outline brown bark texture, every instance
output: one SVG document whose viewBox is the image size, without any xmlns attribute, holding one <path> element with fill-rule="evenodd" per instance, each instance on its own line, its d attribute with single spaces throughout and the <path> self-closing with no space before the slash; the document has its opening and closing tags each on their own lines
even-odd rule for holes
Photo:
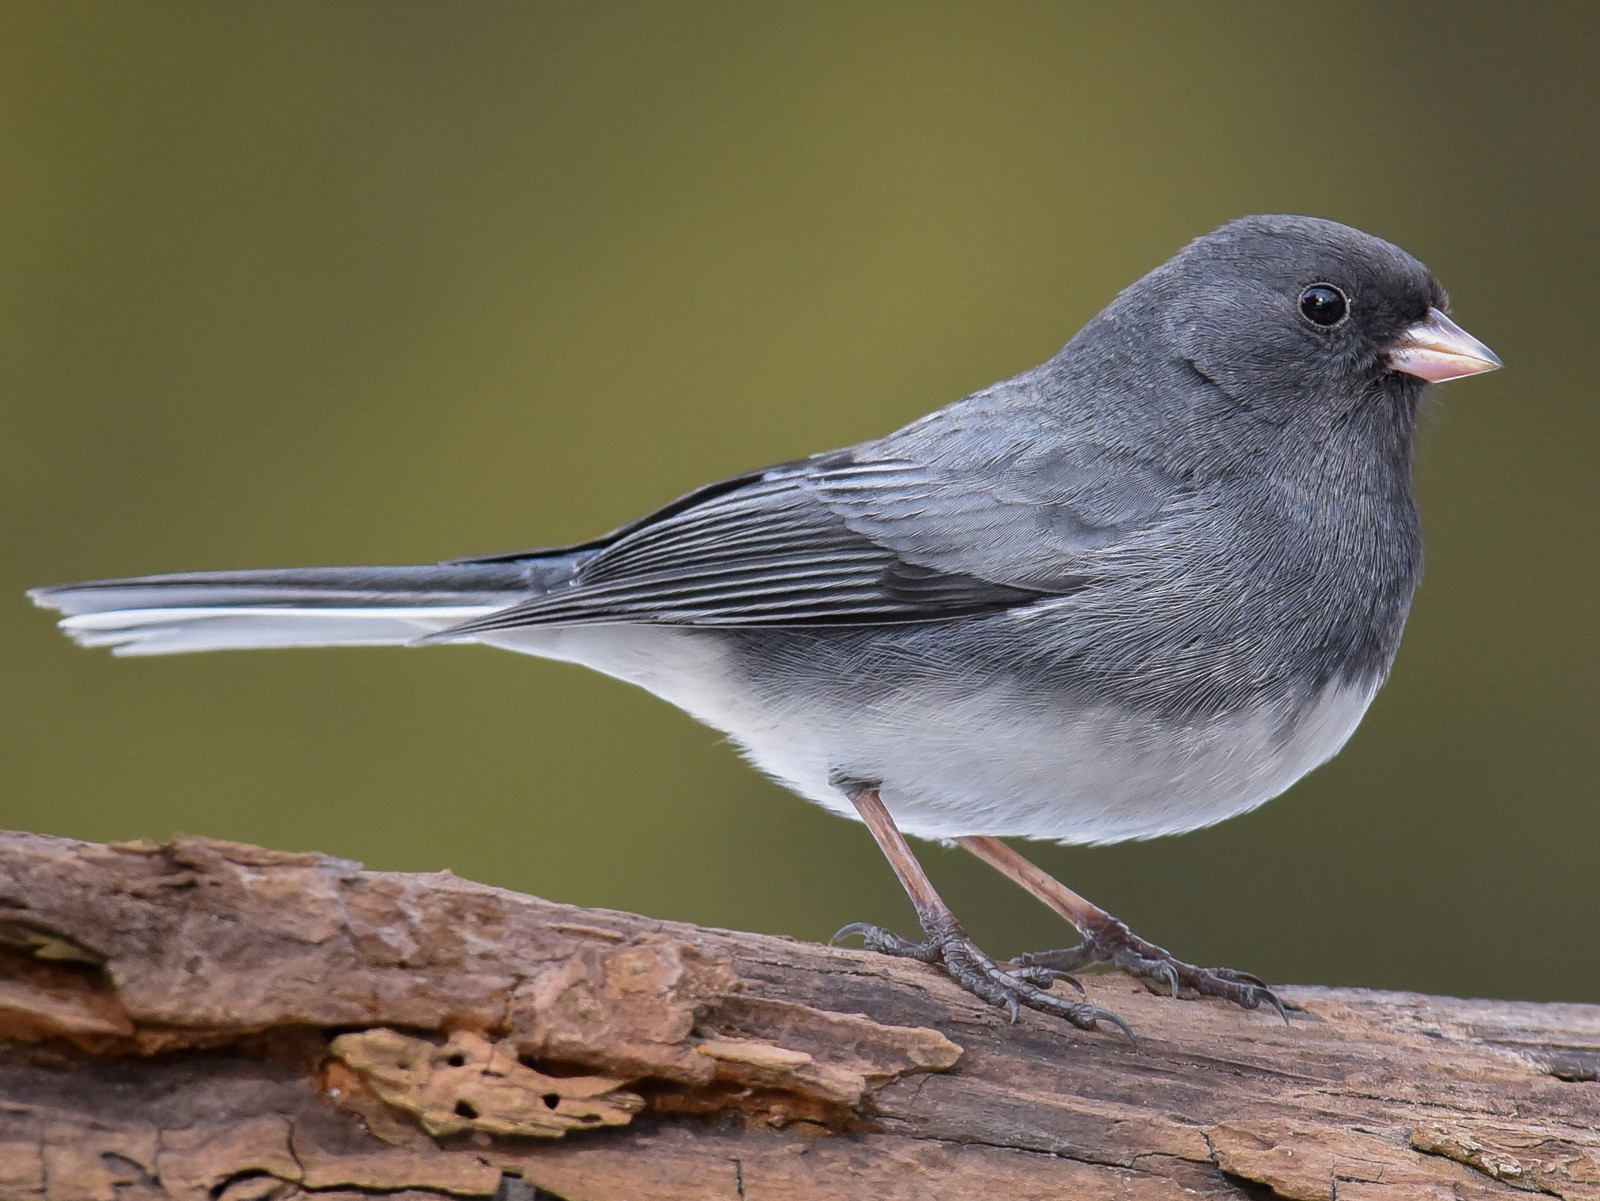
<svg viewBox="0 0 1600 1201">
<path fill-rule="evenodd" d="M 27 834 L 0 834 L 0 1198 L 61 1201 L 250 1201 L 557 1197 L 573 1201 L 830 1201 L 835 1198 L 1309 1198 L 1600 1198 L 1600 1006 L 1509 1003 L 1304 987 L 1283 989 L 1293 1018 L 1153 995 L 1117 974 L 1086 978 L 1090 999 L 1125 1016 L 1140 1044 L 1027 1013 L 1014 1025 L 924 965 L 794 941 L 564 906 L 438 874 L 371 873 L 348 861 L 198 839 L 107 846 Z"/>
</svg>

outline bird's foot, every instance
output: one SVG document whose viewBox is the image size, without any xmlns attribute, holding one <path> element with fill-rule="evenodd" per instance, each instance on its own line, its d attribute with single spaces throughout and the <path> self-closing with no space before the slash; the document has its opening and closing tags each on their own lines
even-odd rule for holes
<svg viewBox="0 0 1600 1201">
<path fill-rule="evenodd" d="M 1201 968 L 1178 959 L 1169 952 L 1133 934 L 1124 923 L 1111 918 L 1086 932 L 1082 942 L 1068 949 L 1024 954 L 1005 964 L 1003 970 L 1019 972 L 1041 969 L 1068 974 L 1096 964 L 1107 963 L 1135 977 L 1152 992 L 1168 991 L 1175 999 L 1185 992 L 1196 995 L 1218 997 L 1250 1010 L 1266 1003 L 1288 1024 L 1289 1018 L 1284 1004 L 1258 977 L 1230 968 Z"/>
<path fill-rule="evenodd" d="M 1000 966 L 973 943 L 955 920 L 933 917 L 924 921 L 924 939 L 912 941 L 884 928 L 864 923 L 849 924 L 834 935 L 833 944 L 850 935 L 861 935 L 865 949 L 896 957 L 909 958 L 940 967 L 957 983 L 986 1002 L 1007 1011 L 1012 1023 L 1018 1019 L 1022 1006 L 1060 1018 L 1083 1030 L 1093 1030 L 1102 1022 L 1115 1027 L 1136 1044 L 1131 1028 L 1115 1014 L 1082 1001 L 1069 1001 L 1048 991 L 1056 979 L 1064 979 L 1083 990 L 1066 972 L 1049 965 Z"/>
</svg>

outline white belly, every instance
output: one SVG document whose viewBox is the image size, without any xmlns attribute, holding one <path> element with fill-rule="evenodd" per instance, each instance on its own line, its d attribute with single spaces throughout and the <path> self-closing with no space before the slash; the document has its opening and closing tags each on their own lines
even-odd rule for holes
<svg viewBox="0 0 1600 1201">
<path fill-rule="evenodd" d="M 1228 716 L 1173 730 L 1142 716 L 1109 710 L 1069 712 L 1045 707 L 1007 683 L 942 695 L 919 691 L 915 704 L 890 696 L 866 708 L 848 711 L 802 696 L 772 705 L 738 684 L 721 642 L 699 631 L 668 627 L 605 626 L 516 630 L 483 638 L 495 646 L 580 663 L 645 688 L 730 736 L 758 767 L 796 792 L 848 818 L 857 816 L 848 800 L 828 781 L 835 774 L 881 782 L 881 795 L 903 832 L 935 840 L 982 834 L 1089 844 L 1155 837 L 1209 825 L 1261 805 L 1333 755 L 1354 731 L 1378 687 L 1333 686 L 1317 697 L 1254 714 Z"/>
</svg>

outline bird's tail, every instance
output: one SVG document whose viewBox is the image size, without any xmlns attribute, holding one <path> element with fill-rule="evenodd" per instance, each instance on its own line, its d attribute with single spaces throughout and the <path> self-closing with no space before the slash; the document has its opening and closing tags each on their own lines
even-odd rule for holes
<svg viewBox="0 0 1600 1201">
<path fill-rule="evenodd" d="M 61 628 L 83 646 L 110 646 L 117 655 L 141 655 L 229 649 L 304 646 L 403 644 L 525 599 L 544 584 L 551 562 L 523 561 L 426 566 L 277 569 L 176 574 L 87 582 L 33 590 L 28 594 L 37 605 L 61 612 Z"/>
</svg>

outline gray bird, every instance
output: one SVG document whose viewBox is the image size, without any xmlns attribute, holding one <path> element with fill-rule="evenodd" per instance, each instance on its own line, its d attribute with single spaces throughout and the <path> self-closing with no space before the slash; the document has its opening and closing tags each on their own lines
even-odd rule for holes
<svg viewBox="0 0 1600 1201">
<path fill-rule="evenodd" d="M 1255 976 L 1176 960 L 1000 843 L 1003 836 L 1089 845 L 1189 831 L 1256 808 L 1334 754 L 1354 730 L 1392 664 L 1422 560 L 1411 473 L 1418 408 L 1426 384 L 1492 370 L 1499 359 L 1445 316 L 1446 296 L 1424 265 L 1393 245 L 1337 223 L 1294 215 L 1239 219 L 1195 241 L 1119 295 L 1050 360 L 879 439 L 709 484 L 591 543 L 420 566 L 280 569 L 174 574 L 75 584 L 31 592 L 78 642 L 128 655 L 282 646 L 476 642 L 587 666 L 643 687 L 728 735 L 759 768 L 804 797 L 867 824 L 917 909 L 923 936 L 913 941 L 869 924 L 845 927 L 873 949 L 938 965 L 976 995 L 1012 1013 L 1027 1005 L 1087 1029 L 1115 1015 L 1049 991 L 1055 979 L 1104 961 L 1164 989 L 1282 1007 Z M 998 963 L 973 944 L 917 863 L 902 835 L 956 841 L 1027 889 L 1078 928 L 1078 945 Z"/>
</svg>

